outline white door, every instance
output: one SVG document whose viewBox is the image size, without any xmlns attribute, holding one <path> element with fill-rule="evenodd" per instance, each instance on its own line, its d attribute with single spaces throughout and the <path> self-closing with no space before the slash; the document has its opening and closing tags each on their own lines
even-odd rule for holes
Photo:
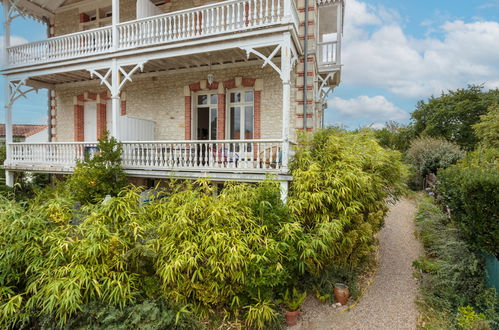
<svg viewBox="0 0 499 330">
<path fill-rule="evenodd" d="M 93 142 L 97 141 L 97 109 L 96 102 L 85 102 L 84 105 L 84 141 L 89 142 Z"/>
</svg>

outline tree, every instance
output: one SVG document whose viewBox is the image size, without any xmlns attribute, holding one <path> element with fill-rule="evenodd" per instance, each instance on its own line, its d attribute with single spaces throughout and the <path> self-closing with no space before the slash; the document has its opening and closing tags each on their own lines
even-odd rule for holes
<svg viewBox="0 0 499 330">
<path fill-rule="evenodd" d="M 126 175 L 121 166 L 121 160 L 122 146 L 113 136 L 109 139 L 106 131 L 105 136 L 99 140 L 97 151 L 93 156 L 90 152 L 85 156 L 85 161 L 77 163 L 74 173 L 69 179 L 68 186 L 78 201 L 85 203 L 89 203 L 102 200 L 107 195 L 116 195 L 127 183 Z"/>
<path fill-rule="evenodd" d="M 489 108 L 488 113 L 480 117 L 480 122 L 472 126 L 475 132 L 478 137 L 482 146 L 486 148 L 499 148 L 499 104 L 495 104 Z"/>
<path fill-rule="evenodd" d="M 459 145 L 466 150 L 471 150 L 475 148 L 479 140 L 472 126 L 480 121 L 480 116 L 486 114 L 489 107 L 493 104 L 499 102 L 499 89 L 484 92 L 482 86 L 468 86 L 468 88 L 455 90 L 444 93 L 438 98 L 432 97 L 427 102 L 423 101 L 419 101 L 416 109 L 412 114 L 413 123 L 416 135 L 423 135 L 444 138 Z"/>
<path fill-rule="evenodd" d="M 398 123 L 394 121 L 388 121 L 383 129 L 374 130 L 374 135 L 378 141 L 379 144 L 384 147 L 399 151 L 404 152 L 409 148 L 411 141 L 415 136 L 414 127 L 411 125 L 405 125 Z"/>
</svg>

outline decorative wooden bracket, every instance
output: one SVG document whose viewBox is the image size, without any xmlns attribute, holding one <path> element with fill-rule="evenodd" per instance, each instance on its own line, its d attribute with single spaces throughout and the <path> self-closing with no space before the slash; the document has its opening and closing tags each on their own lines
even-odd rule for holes
<svg viewBox="0 0 499 330">
<path fill-rule="evenodd" d="M 6 96 L 7 98 L 7 102 L 6 106 L 12 106 L 15 101 L 21 97 L 22 97 L 26 98 L 26 94 L 30 93 L 30 92 L 34 91 L 38 94 L 38 88 L 32 87 L 27 86 L 26 83 L 27 79 L 22 79 L 20 80 L 14 80 L 8 81 L 10 93 Z"/>
<path fill-rule="evenodd" d="M 282 62 L 280 68 L 272 61 L 280 51 L 286 51 L 286 44 L 283 42 L 276 46 L 272 52 L 268 57 L 263 54 L 255 49 L 255 47 L 249 46 L 241 46 L 240 48 L 246 52 L 248 59 L 252 52 L 253 53 L 264 61 L 262 68 L 268 64 L 282 77 L 280 78 L 284 80 L 282 68 Z M 298 60 L 298 56 L 297 51 L 293 46 L 289 47 L 291 52 L 290 63 L 290 68 L 294 67 Z"/>
<path fill-rule="evenodd" d="M 319 81 L 318 82 L 318 88 L 317 86 L 316 94 L 318 99 L 316 101 L 323 103 L 331 92 L 334 90 L 334 87 L 328 86 L 328 81 L 333 78 L 333 76 L 334 72 L 330 72 L 325 78 L 322 78 L 319 74 L 318 77 Z M 326 90 L 324 89 L 327 88 Z"/>
<path fill-rule="evenodd" d="M 93 79 L 93 75 L 97 77 L 101 80 L 101 85 L 105 85 L 114 96 L 114 94 L 118 95 L 125 85 L 127 81 L 132 82 L 132 77 L 135 72 L 140 69 L 142 72 L 144 66 L 147 61 L 142 61 L 137 64 L 128 72 L 121 66 L 116 66 L 116 68 L 112 67 L 108 68 L 105 74 L 103 75 L 97 71 L 99 69 L 88 69 Z M 120 82 L 119 80 L 117 87 L 112 85 L 112 79 L 113 69 L 117 70 L 119 74 L 121 74 L 123 78 Z"/>
</svg>

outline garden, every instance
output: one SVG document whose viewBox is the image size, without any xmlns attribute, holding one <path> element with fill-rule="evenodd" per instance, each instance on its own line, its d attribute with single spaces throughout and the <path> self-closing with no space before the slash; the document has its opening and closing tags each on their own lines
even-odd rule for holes
<svg viewBox="0 0 499 330">
<path fill-rule="evenodd" d="M 301 135 L 290 167 L 293 178 L 286 204 L 281 199 L 280 185 L 270 177 L 259 184 L 225 183 L 222 187 L 207 180 L 189 181 L 164 180 L 151 189 L 129 185 L 121 165 L 121 146 L 114 138 L 99 141 L 99 153 L 77 165 L 74 175 L 48 184 L 45 177 L 36 175 L 11 189 L 3 187 L 0 200 L 0 327 L 10 329 L 240 329 L 279 329 L 285 326 L 285 316 L 293 315 L 308 295 L 324 302 L 336 302 L 333 292 L 336 283 L 347 285 L 354 300 L 362 295 L 359 284 L 366 274 L 371 274 L 378 244 L 377 237 L 390 204 L 408 193 L 407 186 L 419 193 L 411 193 L 418 202 L 415 234 L 424 245 L 424 254 L 412 263 L 420 287 L 418 327 L 426 329 L 497 329 L 499 325 L 499 299 L 493 278 L 486 270 L 486 263 L 499 257 L 499 91 L 470 86 L 419 103 L 408 126 L 390 122 L 380 131 L 366 128 L 351 132 L 337 127 Z"/>
<path fill-rule="evenodd" d="M 394 200 L 404 192 L 406 172 L 399 152 L 380 147 L 371 131 L 349 132 L 333 128 L 302 136 L 291 167 L 294 179 L 286 204 L 282 203 L 279 185 L 271 178 L 259 184 L 226 183 L 222 189 L 205 180 L 193 182 L 166 181 L 150 190 L 128 185 L 120 165 L 121 146 L 113 139 L 102 139 L 99 144 L 100 154 L 79 164 L 71 177 L 28 193 L 21 186 L 4 192 L 0 206 L 0 323 L 1 328 L 90 329 L 158 329 L 167 328 L 188 329 L 211 328 L 283 328 L 283 312 L 297 310 L 307 293 L 332 301 L 333 285 L 339 281 L 351 286 L 354 296 L 356 280 L 376 249 L 376 234 L 382 227 L 388 200 Z"/>
<path fill-rule="evenodd" d="M 467 88 L 449 92 L 425 102 L 421 101 L 412 115 L 412 123 L 406 126 L 390 123 L 386 128 L 375 133 L 382 145 L 401 151 L 404 155 L 404 161 L 412 168 L 408 185 L 415 190 L 424 189 L 426 197 L 420 197 L 419 208 L 415 219 L 417 235 L 424 245 L 425 255 L 414 261 L 413 265 L 420 282 L 420 319 L 417 326 L 427 329 L 495 329 L 499 328 L 499 296 L 497 292 L 499 275 L 491 264 L 499 265 L 499 90 L 484 91 L 480 86 L 470 86 Z"/>
</svg>

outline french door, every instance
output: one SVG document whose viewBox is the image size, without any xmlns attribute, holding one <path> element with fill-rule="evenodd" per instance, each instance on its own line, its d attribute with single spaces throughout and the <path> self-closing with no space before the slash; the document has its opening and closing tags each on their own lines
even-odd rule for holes
<svg viewBox="0 0 499 330">
<path fill-rule="evenodd" d="M 229 103 L 227 115 L 228 131 L 227 135 L 229 139 L 238 140 L 248 140 L 254 138 L 254 94 L 253 90 L 240 90 L 240 91 L 229 92 Z"/>
<path fill-rule="evenodd" d="M 227 125 L 227 135 L 230 140 L 250 140 L 254 138 L 254 94 L 253 90 L 238 90 L 229 93 L 228 98 Z M 241 144 L 234 144 L 234 150 L 242 160 L 248 157 L 253 149 L 251 143 Z"/>
<path fill-rule="evenodd" d="M 194 127 L 193 134 L 194 134 L 193 138 L 196 140 L 216 140 L 217 138 L 218 100 L 218 94 L 198 94 L 196 100 L 196 105 L 194 109 L 193 118 Z"/>
</svg>

